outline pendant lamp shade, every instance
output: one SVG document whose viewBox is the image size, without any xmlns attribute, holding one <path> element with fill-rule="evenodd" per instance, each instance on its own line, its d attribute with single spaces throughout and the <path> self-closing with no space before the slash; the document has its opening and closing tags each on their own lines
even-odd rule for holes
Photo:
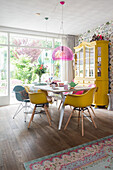
<svg viewBox="0 0 113 170">
<path fill-rule="evenodd" d="M 55 48 L 52 54 L 52 59 L 55 60 L 73 60 L 73 53 L 71 49 L 65 46 L 60 46 L 56 48 Z"/>
<path fill-rule="evenodd" d="M 62 45 L 58 47 L 53 50 L 52 57 L 53 60 L 73 60 L 73 54 L 72 50 L 68 47 Z M 63 6 L 65 3 L 65 1 L 60 1 L 60 3 L 62 6 L 62 19 L 61 24 L 62 30 L 63 32 Z"/>
</svg>

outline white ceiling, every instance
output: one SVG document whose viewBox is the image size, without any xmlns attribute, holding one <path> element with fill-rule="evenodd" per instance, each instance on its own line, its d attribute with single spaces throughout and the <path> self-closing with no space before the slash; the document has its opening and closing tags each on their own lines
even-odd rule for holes
<svg viewBox="0 0 113 170">
<path fill-rule="evenodd" d="M 62 5 L 61 7 L 60 0 L 0 0 L 0 26 L 5 26 L 9 27 L 25 29 L 39 31 L 45 31 L 55 33 L 60 33 L 76 35 L 83 33 L 88 30 L 94 28 L 95 28 L 100 25 L 109 21 L 113 20 L 113 0 L 65 0 L 65 3 L 63 7 L 63 28 L 64 32 L 60 29 L 61 27 Z M 45 17 L 49 17 L 48 21 L 45 20 Z M 38 16 L 34 13 L 40 13 L 40 16 Z M 47 27 L 46 29 L 46 25 L 47 23 Z"/>
</svg>

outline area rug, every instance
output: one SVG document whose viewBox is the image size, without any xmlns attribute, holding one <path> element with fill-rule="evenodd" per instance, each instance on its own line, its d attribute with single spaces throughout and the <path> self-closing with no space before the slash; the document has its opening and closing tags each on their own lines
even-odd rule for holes
<svg viewBox="0 0 113 170">
<path fill-rule="evenodd" d="M 104 170 L 111 169 L 113 170 L 113 134 L 112 136 L 108 136 L 95 141 L 94 141 L 75 147 L 53 154 L 47 156 L 34 160 L 24 163 L 24 166 L 26 170 L 76 170 L 86 170 L 84 169 L 91 170 Z"/>
</svg>

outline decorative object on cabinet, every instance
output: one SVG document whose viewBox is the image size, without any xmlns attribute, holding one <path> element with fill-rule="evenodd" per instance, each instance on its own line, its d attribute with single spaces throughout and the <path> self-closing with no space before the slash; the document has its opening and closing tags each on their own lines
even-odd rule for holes
<svg viewBox="0 0 113 170">
<path fill-rule="evenodd" d="M 102 40 L 100 41 L 94 41 L 89 43 L 85 42 L 82 42 L 79 46 L 75 47 L 74 46 L 76 56 L 75 59 L 75 83 L 79 83 L 79 85 L 87 86 L 90 84 L 96 84 L 96 87 L 98 87 L 98 91 L 95 94 L 94 102 L 95 106 L 95 107 L 100 106 L 104 106 L 108 105 L 108 95 L 107 97 L 108 91 L 108 43 L 110 42 Z"/>
<path fill-rule="evenodd" d="M 91 41 L 89 42 L 100 40 L 104 40 L 104 37 L 103 36 L 98 34 L 99 35 L 94 34 L 92 37 Z"/>
</svg>

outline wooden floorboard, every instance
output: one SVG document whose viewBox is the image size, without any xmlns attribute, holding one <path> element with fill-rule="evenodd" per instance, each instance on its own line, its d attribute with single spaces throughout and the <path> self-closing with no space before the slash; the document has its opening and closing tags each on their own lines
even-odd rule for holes
<svg viewBox="0 0 113 170">
<path fill-rule="evenodd" d="M 74 114 L 66 130 L 64 128 L 66 122 L 71 111 L 70 107 L 66 107 L 65 112 L 65 116 L 63 122 L 62 128 L 59 132 L 58 129 L 59 116 L 60 112 L 57 109 L 56 105 L 52 104 L 49 108 L 49 112 L 51 113 L 52 121 L 52 126 L 50 127 L 47 120 L 46 116 L 43 112 L 41 115 L 37 114 L 34 117 L 34 119 L 29 129 L 27 128 L 30 118 L 31 114 L 27 114 L 27 120 L 28 121 L 24 122 L 24 114 L 22 110 L 13 120 L 13 116 L 18 106 L 19 105 L 12 105 L 8 106 L 0 107 L 0 170 L 24 170 L 23 163 L 32 160 L 57 152 L 76 146 L 95 140 L 102 138 L 109 135 L 113 135 L 113 111 L 109 111 L 106 109 L 94 109 L 97 117 L 93 117 L 97 126 L 97 129 L 94 128 L 93 124 L 84 117 L 84 125 L 85 135 L 83 138 L 81 135 L 81 120 L 79 127 L 78 124 L 77 118 L 77 113 Z"/>
</svg>

